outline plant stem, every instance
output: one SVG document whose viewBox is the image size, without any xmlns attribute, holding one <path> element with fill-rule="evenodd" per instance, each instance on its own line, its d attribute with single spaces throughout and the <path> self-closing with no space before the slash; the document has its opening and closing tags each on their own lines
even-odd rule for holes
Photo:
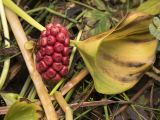
<svg viewBox="0 0 160 120">
<path fill-rule="evenodd" d="M 62 95 L 64 95 L 72 88 L 77 84 L 89 73 L 87 69 L 85 68 L 82 70 L 81 70 L 79 74 L 71 79 L 72 80 L 68 81 L 60 91 L 61 91 Z"/>
<path fill-rule="evenodd" d="M 87 11 L 88 10 L 85 10 L 79 14 L 75 19 L 75 20 L 79 20 Z M 73 23 L 69 23 L 66 27 L 68 29 L 70 29 L 72 27 Z"/>
<path fill-rule="evenodd" d="M 61 107 L 64 112 L 65 112 L 66 120 L 73 120 L 73 114 L 72 110 L 63 97 L 61 93 L 62 92 L 57 92 L 59 91 L 55 92 L 55 94 L 54 95 L 57 101 Z"/>
<path fill-rule="evenodd" d="M 0 0 L 0 10 L 2 25 L 3 29 L 5 38 L 9 39 L 9 34 L 8 27 L 6 19 L 6 16 L 4 11 L 4 7 L 2 1 L 3 0 Z M 4 63 L 4 64 L 0 78 L 0 90 L 1 90 L 4 84 L 7 77 L 10 65 L 10 59 L 9 58 L 5 60 Z M 10 43 L 6 40 L 5 39 L 5 44 L 6 48 L 10 47 Z"/>
<path fill-rule="evenodd" d="M 73 120 L 78 120 L 79 119 L 86 114 L 96 108 L 91 108 L 82 113 Z"/>
<path fill-rule="evenodd" d="M 20 96 L 23 97 L 24 97 L 25 94 L 28 88 L 31 81 L 31 79 L 29 75 L 27 79 L 28 80 L 26 80 L 24 85 L 20 93 Z"/>
<path fill-rule="evenodd" d="M 74 0 L 68 0 L 82 6 L 92 10 L 98 10 L 88 5 L 78 1 Z"/>
<path fill-rule="evenodd" d="M 63 80 L 59 80 L 61 81 L 57 83 L 55 87 L 54 87 L 50 93 L 50 95 L 53 95 L 57 90 L 65 81 L 65 79 L 61 79 Z M 76 47 L 75 46 L 72 50 L 72 52 L 70 58 L 69 69 L 70 69 L 74 56 L 76 51 Z M 69 41 L 74 45 L 75 45 L 77 41 L 78 42 L 79 41 L 82 34 L 82 32 L 81 30 L 78 34 L 76 41 Z"/>
<path fill-rule="evenodd" d="M 13 2 L 10 0 L 3 0 L 3 2 L 5 5 L 7 7 L 13 11 L 18 15 L 24 19 L 26 21 L 36 28 L 41 31 L 45 30 L 45 28 L 37 22 L 31 17 L 27 14 Z"/>
<path fill-rule="evenodd" d="M 34 99 L 36 95 L 36 91 L 34 86 L 32 86 L 32 88 L 28 96 L 29 99 Z"/>
<path fill-rule="evenodd" d="M 66 94 L 65 99 L 67 102 L 68 102 L 72 95 L 75 89 L 75 87 L 73 88 Z"/>
<path fill-rule="evenodd" d="M 43 11 L 45 12 L 41 12 L 40 15 L 39 17 L 38 15 L 38 19 L 37 17 L 36 22 L 40 22 L 41 20 L 47 16 L 48 12 L 49 11 Z M 29 34 L 31 32 L 34 27 L 34 26 L 27 25 L 26 29 L 25 27 L 26 32 L 24 33 Z M 55 3 L 51 3 L 48 7 L 48 8 L 52 9 L 54 4 Z"/>
<path fill-rule="evenodd" d="M 37 71 L 33 60 L 31 51 L 26 50 L 24 47 L 25 43 L 28 41 L 26 37 L 25 33 L 19 20 L 17 16 L 13 12 L 6 8 L 6 14 L 12 30 L 16 39 L 23 56 L 27 66 L 29 72 L 34 84 L 37 91 L 38 95 L 40 99 L 48 120 L 58 120 L 57 115 L 53 106 L 50 98 L 47 92 L 47 90 L 45 86 L 42 81 L 42 79 L 40 75 Z"/>
<path fill-rule="evenodd" d="M 43 10 L 49 11 L 48 12 L 60 17 L 61 17 L 70 21 L 70 22 L 77 23 L 77 21 L 75 19 L 69 18 L 65 15 L 55 11 L 49 8 L 45 7 L 41 7 L 37 8 L 27 11 L 28 14 L 31 13 Z"/>
<path fill-rule="evenodd" d="M 107 105 L 104 105 L 104 110 L 105 116 L 105 120 L 109 120 L 109 117 Z M 104 98 L 107 99 L 107 97 L 108 96 L 104 95 Z"/>
</svg>

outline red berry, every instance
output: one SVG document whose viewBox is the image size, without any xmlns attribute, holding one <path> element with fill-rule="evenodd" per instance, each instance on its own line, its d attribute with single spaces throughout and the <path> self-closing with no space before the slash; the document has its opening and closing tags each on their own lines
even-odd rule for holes
<svg viewBox="0 0 160 120">
<path fill-rule="evenodd" d="M 46 45 L 45 52 L 47 55 L 52 55 L 54 51 L 53 47 L 51 46 L 47 46 Z"/>
<path fill-rule="evenodd" d="M 53 61 L 52 57 L 50 56 L 45 56 L 43 60 L 48 66 L 51 65 L 52 65 Z"/>
<path fill-rule="evenodd" d="M 56 36 L 59 32 L 60 31 L 58 27 L 54 26 L 55 27 L 52 27 L 50 31 L 51 33 L 51 35 Z"/>
<path fill-rule="evenodd" d="M 58 81 L 68 73 L 69 57 L 69 34 L 66 28 L 61 25 L 62 24 L 56 23 L 51 23 L 47 25 L 46 26 L 46 30 L 45 30 L 42 32 L 38 42 L 37 43 L 36 63 L 36 68 L 41 75 L 44 80 L 49 80 Z"/>
<path fill-rule="evenodd" d="M 55 62 L 61 62 L 62 60 L 62 54 L 58 53 L 54 53 L 52 57 Z"/>
<path fill-rule="evenodd" d="M 68 48 L 69 44 L 70 41 L 68 37 L 65 39 L 64 46 L 67 46 Z"/>
<path fill-rule="evenodd" d="M 46 80 L 49 80 L 50 78 L 46 73 L 42 73 L 42 78 Z"/>
<path fill-rule="evenodd" d="M 65 65 L 69 65 L 69 58 L 67 57 L 63 57 L 62 60 L 62 64 Z"/>
<path fill-rule="evenodd" d="M 58 33 L 56 37 L 57 41 L 63 43 L 64 43 L 65 39 L 65 34 L 63 33 Z"/>
<path fill-rule="evenodd" d="M 62 79 L 60 75 L 59 74 L 55 74 L 57 75 L 53 78 L 51 79 L 55 82 L 57 82 Z"/>
<path fill-rule="evenodd" d="M 46 33 L 47 37 L 48 36 L 51 34 L 50 30 L 47 30 Z"/>
<path fill-rule="evenodd" d="M 53 63 L 52 68 L 57 71 L 60 71 L 62 68 L 63 67 L 62 63 L 55 63 L 57 62 Z"/>
<path fill-rule="evenodd" d="M 40 50 L 41 55 L 44 56 L 46 53 L 45 48 L 43 47 L 41 47 Z"/>
<path fill-rule="evenodd" d="M 47 37 L 42 37 L 40 40 L 40 43 L 44 48 L 47 44 Z"/>
<path fill-rule="evenodd" d="M 57 23 L 53 24 L 57 27 L 61 28 L 62 27 L 63 27 L 61 24 Z"/>
<path fill-rule="evenodd" d="M 50 30 L 52 28 L 53 24 L 51 22 L 50 24 L 48 24 L 44 27 L 48 30 Z"/>
<path fill-rule="evenodd" d="M 59 73 L 63 76 L 65 76 L 68 72 L 68 68 L 65 66 L 63 66 L 63 67 Z"/>
<path fill-rule="evenodd" d="M 51 79 L 52 78 L 56 75 L 56 71 L 54 70 L 52 69 L 54 68 L 50 68 L 46 71 L 47 77 L 48 75 Z"/>
<path fill-rule="evenodd" d="M 46 31 L 46 30 L 45 30 L 41 32 L 41 37 L 46 37 L 47 36 Z"/>
<path fill-rule="evenodd" d="M 61 26 L 60 32 L 65 34 L 65 36 L 68 36 L 68 32 L 66 28 L 62 27 Z"/>
<path fill-rule="evenodd" d="M 38 65 L 37 63 L 37 69 L 42 72 L 46 70 L 48 67 L 45 63 L 44 61 L 40 61 Z"/>
<path fill-rule="evenodd" d="M 43 59 L 43 57 L 40 52 L 39 50 L 36 54 L 36 61 L 38 62 Z"/>
<path fill-rule="evenodd" d="M 47 37 L 47 41 L 48 45 L 54 45 L 56 41 L 55 37 L 50 35 L 50 36 Z"/>
<path fill-rule="evenodd" d="M 69 47 L 64 47 L 64 48 L 63 52 L 62 52 L 64 56 L 68 56 L 69 54 Z"/>
<path fill-rule="evenodd" d="M 64 45 L 61 43 L 56 42 L 56 44 L 54 46 L 54 50 L 57 52 L 62 52 L 64 48 Z"/>
</svg>

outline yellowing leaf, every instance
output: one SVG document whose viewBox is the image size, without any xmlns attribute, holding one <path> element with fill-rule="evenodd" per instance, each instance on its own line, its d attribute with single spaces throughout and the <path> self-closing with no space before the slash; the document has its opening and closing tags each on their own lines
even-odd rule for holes
<svg viewBox="0 0 160 120">
<path fill-rule="evenodd" d="M 115 94 L 120 93 L 127 90 L 135 85 L 145 72 L 154 62 L 156 49 L 157 47 L 157 42 L 152 35 L 150 35 L 148 27 L 149 23 L 151 22 L 152 16 L 142 13 L 130 13 L 121 20 L 116 27 L 108 31 L 98 35 L 92 37 L 86 40 L 80 42 L 76 44 L 85 63 L 94 81 L 95 87 L 98 92 L 105 94 Z"/>
</svg>

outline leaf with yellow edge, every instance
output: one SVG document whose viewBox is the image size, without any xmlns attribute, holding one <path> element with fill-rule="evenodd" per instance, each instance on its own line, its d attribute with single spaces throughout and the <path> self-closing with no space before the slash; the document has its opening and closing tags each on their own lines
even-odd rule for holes
<svg viewBox="0 0 160 120">
<path fill-rule="evenodd" d="M 85 63 L 88 69 L 91 74 L 94 81 L 95 87 L 98 92 L 105 94 L 116 94 L 125 91 L 134 86 L 143 75 L 146 70 L 154 63 L 156 49 L 157 47 L 157 42 L 149 32 L 148 26 L 151 21 L 152 16 L 142 13 L 130 13 L 121 20 L 116 27 L 111 30 L 98 35 L 92 37 L 86 40 L 80 42 L 76 44 Z"/>
</svg>

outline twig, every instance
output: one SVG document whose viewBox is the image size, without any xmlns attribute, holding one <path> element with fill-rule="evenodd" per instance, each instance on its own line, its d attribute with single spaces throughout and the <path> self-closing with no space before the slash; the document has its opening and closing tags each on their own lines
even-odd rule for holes
<svg viewBox="0 0 160 120">
<path fill-rule="evenodd" d="M 86 95 L 79 104 L 80 105 L 76 105 L 78 106 L 74 108 L 74 111 L 80 107 L 83 102 L 87 100 L 87 99 L 93 91 L 94 90 L 94 86 L 92 86 L 88 93 Z"/>
<path fill-rule="evenodd" d="M 128 101 L 117 101 L 105 99 L 103 99 L 99 101 L 83 102 L 79 105 L 79 103 L 74 103 L 70 105 L 72 109 L 78 108 L 77 107 L 77 106 L 80 107 L 88 107 L 101 106 L 111 104 L 117 103 L 122 104 L 129 104 L 132 102 Z"/>
<path fill-rule="evenodd" d="M 85 69 L 81 70 L 79 74 L 71 79 L 70 81 L 66 83 L 62 89 L 60 90 L 62 94 L 63 95 L 64 95 L 72 88 L 76 85 L 89 73 L 87 69 L 88 68 L 83 68 Z"/>
<path fill-rule="evenodd" d="M 153 83 L 151 88 L 150 95 L 150 107 L 153 108 L 153 97 L 154 87 L 154 83 Z M 154 114 L 152 110 L 150 113 L 150 120 L 154 120 L 153 119 Z"/>
<path fill-rule="evenodd" d="M 132 102 L 133 102 L 139 98 L 143 93 L 144 91 L 150 87 L 151 87 L 153 81 L 151 80 L 147 82 L 144 86 L 144 87 L 139 90 L 130 100 Z M 121 107 L 114 113 L 113 112 L 113 116 L 115 116 L 119 115 L 119 114 L 127 109 L 129 105 L 125 105 Z"/>
<path fill-rule="evenodd" d="M 55 94 L 54 95 L 57 101 L 62 109 L 65 113 L 65 117 L 66 115 L 65 119 L 68 120 L 73 120 L 73 114 L 72 110 L 63 97 L 61 93 L 62 92 L 57 92 L 59 91 L 55 92 Z"/>
<path fill-rule="evenodd" d="M 11 11 L 7 8 L 6 9 L 6 14 L 12 30 L 14 34 L 18 44 L 23 56 L 27 66 L 29 72 L 34 84 L 44 109 L 48 120 L 57 120 L 57 115 L 54 109 L 50 98 L 47 92 L 47 90 L 42 81 L 42 79 L 40 75 L 37 71 L 32 57 L 32 53 L 24 48 L 24 44 L 28 41 L 27 40 L 25 33 L 17 16 Z"/>
<path fill-rule="evenodd" d="M 73 109 L 77 107 L 78 105 L 80 108 L 83 107 L 89 107 L 104 106 L 105 105 L 117 103 L 122 104 L 130 104 L 133 102 L 129 101 L 117 101 L 105 99 L 104 99 L 97 101 L 83 102 L 82 102 L 80 106 L 79 105 L 79 103 L 73 103 L 68 105 Z M 6 106 L 4 107 L 0 107 L 0 116 L 2 114 L 6 114 L 10 106 Z M 40 105 L 40 102 L 36 102 L 36 104 Z M 64 108 L 66 107 L 62 108 L 62 109 L 66 109 Z"/>
</svg>

